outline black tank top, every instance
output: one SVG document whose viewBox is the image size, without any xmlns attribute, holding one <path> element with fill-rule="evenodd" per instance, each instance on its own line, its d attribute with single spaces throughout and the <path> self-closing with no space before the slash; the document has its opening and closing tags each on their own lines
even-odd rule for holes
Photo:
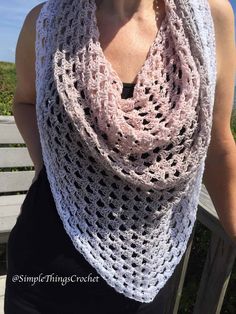
<svg viewBox="0 0 236 314">
<path fill-rule="evenodd" d="M 123 83 L 123 89 L 122 93 L 121 98 L 125 99 L 130 98 L 134 95 L 133 94 L 135 83 Z"/>
</svg>

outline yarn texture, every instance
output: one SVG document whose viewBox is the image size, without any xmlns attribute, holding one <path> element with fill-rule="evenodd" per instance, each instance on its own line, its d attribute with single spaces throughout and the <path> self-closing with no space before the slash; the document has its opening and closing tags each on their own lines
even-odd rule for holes
<svg viewBox="0 0 236 314">
<path fill-rule="evenodd" d="M 184 253 L 195 222 L 199 197 L 212 124 L 212 117 L 216 79 L 216 58 L 214 28 L 208 0 L 165 0 L 165 16 L 151 46 L 146 59 L 138 74 L 132 99 L 121 99 L 122 82 L 104 54 L 99 41 L 99 33 L 96 17 L 96 0 L 48 0 L 42 8 L 36 24 L 36 89 L 37 93 L 36 112 L 44 162 L 57 210 L 65 229 L 75 247 L 106 281 L 111 286 L 117 291 L 132 299 L 147 303 L 151 302 L 173 273 Z"/>
</svg>

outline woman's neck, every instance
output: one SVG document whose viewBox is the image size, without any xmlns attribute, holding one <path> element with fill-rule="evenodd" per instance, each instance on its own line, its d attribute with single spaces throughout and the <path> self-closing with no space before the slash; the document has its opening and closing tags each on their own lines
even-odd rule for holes
<svg viewBox="0 0 236 314">
<path fill-rule="evenodd" d="M 98 0 L 96 1 L 98 9 L 103 11 L 103 12 L 111 15 L 124 21 L 130 18 L 135 14 L 137 18 L 141 18 L 151 11 L 155 8 L 154 6 L 159 4 L 157 3 L 161 1 L 153 0 Z"/>
</svg>

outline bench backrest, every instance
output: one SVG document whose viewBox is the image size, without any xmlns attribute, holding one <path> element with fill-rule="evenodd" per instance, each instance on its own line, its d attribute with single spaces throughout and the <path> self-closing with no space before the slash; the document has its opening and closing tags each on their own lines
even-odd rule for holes
<svg viewBox="0 0 236 314">
<path fill-rule="evenodd" d="M 17 127 L 13 116 L 0 116 L 0 170 L 1 168 L 0 177 L 0 193 L 11 192 L 23 191 L 27 191 L 32 181 L 34 174 L 34 170 L 26 170 L 22 167 L 32 167 L 33 165 L 32 161 L 29 155 L 28 149 L 26 147 L 12 147 L 12 144 L 25 144 L 23 139 Z M 12 171 L 12 168 L 16 168 L 20 168 L 15 171 Z"/>
</svg>

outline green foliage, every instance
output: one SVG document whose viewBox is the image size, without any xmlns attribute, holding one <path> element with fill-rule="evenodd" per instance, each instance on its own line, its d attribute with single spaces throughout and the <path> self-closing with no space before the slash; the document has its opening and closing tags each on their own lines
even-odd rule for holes
<svg viewBox="0 0 236 314">
<path fill-rule="evenodd" d="M 16 82 L 16 75 L 15 64 L 6 62 L 0 62 L 0 115 L 12 115 L 12 104 Z"/>
<path fill-rule="evenodd" d="M 231 121 L 231 127 L 232 133 L 234 137 L 235 141 L 236 139 L 236 108 L 234 108 L 232 112 Z M 236 98 L 236 95 L 235 96 Z"/>
</svg>

